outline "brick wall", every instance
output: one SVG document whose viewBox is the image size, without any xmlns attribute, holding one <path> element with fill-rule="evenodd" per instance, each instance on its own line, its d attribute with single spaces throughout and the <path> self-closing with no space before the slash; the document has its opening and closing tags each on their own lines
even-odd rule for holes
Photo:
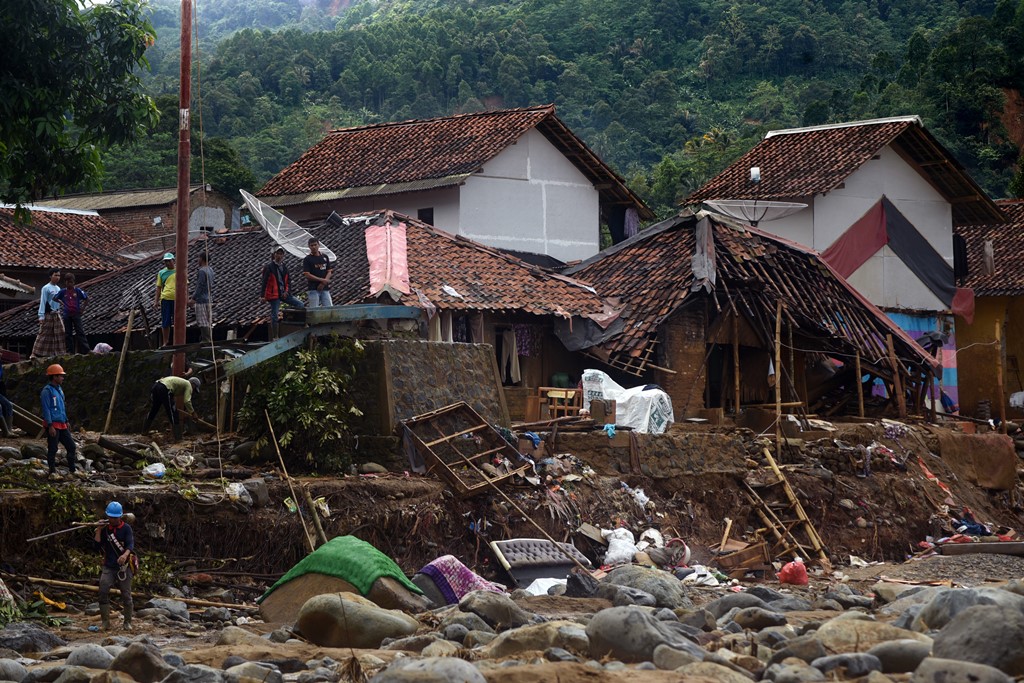
<svg viewBox="0 0 1024 683">
<path fill-rule="evenodd" d="M 703 365 L 706 353 L 706 321 L 703 307 L 690 307 L 673 315 L 661 325 L 659 332 L 659 364 L 675 372 L 675 375 L 655 369 L 655 380 L 671 397 L 676 420 L 695 415 L 698 410 L 704 407 L 704 394 L 706 375 Z"/>
<path fill-rule="evenodd" d="M 102 210 L 102 217 L 129 235 L 135 242 L 165 235 L 173 235 L 175 222 L 175 203 L 170 205 Z M 160 225 L 154 225 L 153 221 L 155 217 L 160 217 L 161 221 Z"/>
</svg>

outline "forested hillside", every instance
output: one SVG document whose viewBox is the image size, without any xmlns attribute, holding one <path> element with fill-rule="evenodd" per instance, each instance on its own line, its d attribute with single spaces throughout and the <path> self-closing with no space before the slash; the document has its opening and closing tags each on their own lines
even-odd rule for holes
<svg viewBox="0 0 1024 683">
<path fill-rule="evenodd" d="M 825 0 L 317 0 L 198 0 L 199 43 L 193 125 L 198 130 L 201 115 L 208 181 L 214 164 L 214 182 L 258 186 L 333 127 L 425 117 L 483 109 L 555 102 L 561 117 L 664 216 L 675 202 L 752 146 L 767 129 L 916 113 L 994 197 L 1009 195 L 1019 152 L 1003 123 L 1004 90 L 1020 88 L 1024 72 L 1024 0 L 874 0 L 869 2 Z M 153 68 L 146 83 L 167 113 L 145 148 L 108 153 L 105 188 L 174 183 L 178 37 L 177 0 L 153 0 L 158 42 L 148 53 Z"/>
</svg>

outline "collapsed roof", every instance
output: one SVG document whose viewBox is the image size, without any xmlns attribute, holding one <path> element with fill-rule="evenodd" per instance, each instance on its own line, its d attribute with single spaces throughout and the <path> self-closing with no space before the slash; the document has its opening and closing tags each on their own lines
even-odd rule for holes
<svg viewBox="0 0 1024 683">
<path fill-rule="evenodd" d="M 729 221 L 709 212 L 683 213 L 657 224 L 571 268 L 564 273 L 599 284 L 603 296 L 621 298 L 623 331 L 590 348 L 589 352 L 618 368 L 640 376 L 654 362 L 659 326 L 674 313 L 687 306 L 707 304 L 719 313 L 736 310 L 759 332 L 766 347 L 772 345 L 777 302 L 784 302 L 783 316 L 802 337 L 802 343 L 811 350 L 847 357 L 860 353 L 864 366 L 880 377 L 891 377 L 886 337 L 892 335 L 898 360 L 924 373 L 935 360 L 876 307 L 867 301 L 812 250 L 774 235 Z"/>
</svg>

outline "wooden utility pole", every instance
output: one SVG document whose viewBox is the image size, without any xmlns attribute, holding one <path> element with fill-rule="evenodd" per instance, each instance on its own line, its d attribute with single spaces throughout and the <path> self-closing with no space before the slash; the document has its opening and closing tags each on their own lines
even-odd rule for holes
<svg viewBox="0 0 1024 683">
<path fill-rule="evenodd" d="M 781 328 L 783 304 L 781 297 L 777 302 L 775 338 L 775 391 L 776 413 L 776 452 L 778 457 L 782 458 L 782 411 L 781 380 Z"/>
<path fill-rule="evenodd" d="M 732 327 L 733 337 L 733 354 L 734 376 L 734 410 L 737 417 L 740 413 L 741 405 L 741 381 L 740 366 L 739 343 L 739 320 L 738 313 L 734 310 Z"/>
<path fill-rule="evenodd" d="M 855 358 L 855 365 L 858 405 L 858 416 L 862 418 L 865 416 L 864 396 L 863 385 L 863 377 L 861 365 L 861 359 L 860 350 L 857 348 Z"/>
<path fill-rule="evenodd" d="M 175 269 L 176 274 L 173 342 L 175 346 L 184 345 L 186 337 L 186 318 L 188 255 L 188 242 L 190 207 L 190 110 L 191 88 L 191 48 L 193 0 L 181 0 L 179 110 L 179 128 L 177 190 Z M 176 352 L 173 358 L 173 373 L 178 376 L 184 376 L 184 352 Z"/>
<path fill-rule="evenodd" d="M 1003 358 L 1004 352 L 1002 338 L 1002 320 L 998 319 L 995 322 L 996 362 L 998 407 L 1000 422 L 1000 434 L 1007 434 L 1006 421 L 1006 405 L 1004 379 L 1004 367 Z"/>
</svg>

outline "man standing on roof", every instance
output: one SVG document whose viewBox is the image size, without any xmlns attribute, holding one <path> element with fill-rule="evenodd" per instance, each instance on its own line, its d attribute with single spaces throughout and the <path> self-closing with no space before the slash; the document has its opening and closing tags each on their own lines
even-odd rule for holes
<svg viewBox="0 0 1024 683">
<path fill-rule="evenodd" d="M 208 264 L 208 258 L 205 252 L 200 252 L 198 259 L 199 267 L 194 292 L 188 304 L 195 306 L 196 321 L 201 333 L 201 342 L 205 345 L 212 345 L 212 291 L 215 275 L 214 270 Z"/>
<path fill-rule="evenodd" d="M 169 252 L 164 254 L 163 261 L 164 267 L 158 272 L 156 280 L 156 290 L 154 306 L 161 313 L 161 330 L 162 346 L 167 347 L 170 343 L 170 335 L 174 317 L 176 276 L 175 271 L 175 255 Z"/>
<path fill-rule="evenodd" d="M 56 455 L 59 443 L 64 445 L 70 474 L 76 474 L 76 444 L 70 433 L 62 384 L 66 376 L 61 364 L 51 364 L 46 371 L 49 380 L 42 390 L 40 395 L 44 427 L 47 439 L 47 459 L 50 477 L 57 475 L 56 464 Z"/>
<path fill-rule="evenodd" d="M 151 408 L 143 428 L 143 433 L 149 432 L 153 421 L 162 406 L 171 424 L 175 441 L 180 440 L 182 432 L 176 405 L 176 397 L 183 397 L 184 407 L 194 419 L 199 419 L 192 405 L 193 392 L 197 394 L 201 382 L 198 377 L 192 377 L 188 379 L 171 375 L 163 378 L 153 384 L 151 392 Z"/>
<path fill-rule="evenodd" d="M 272 248 L 272 261 L 264 266 L 261 277 L 261 296 L 270 304 L 270 324 L 269 339 L 273 340 L 278 338 L 279 330 L 278 313 L 282 302 L 294 307 L 302 308 L 304 304 L 290 292 L 289 272 L 283 261 L 285 251 L 281 246 Z"/>
<path fill-rule="evenodd" d="M 49 283 L 42 287 L 38 312 L 40 327 L 30 356 L 34 358 L 56 356 L 67 352 L 64 327 L 60 312 L 60 303 L 55 300 L 60 291 L 59 283 L 61 274 L 59 269 L 52 269 L 50 273 Z"/>
<path fill-rule="evenodd" d="M 328 257 L 320 252 L 320 246 L 317 238 L 311 237 L 308 242 L 310 254 L 303 259 L 303 273 L 307 280 L 308 308 L 323 306 L 328 307 L 333 306 L 329 285 L 333 270 Z"/>
<path fill-rule="evenodd" d="M 71 273 L 66 273 L 64 277 L 64 288 L 55 296 L 55 300 L 60 301 L 63 306 L 63 323 L 65 328 L 67 349 L 67 353 L 88 353 L 90 349 L 82 320 L 83 309 L 88 296 L 83 290 L 75 286 L 75 276 Z"/>
</svg>

